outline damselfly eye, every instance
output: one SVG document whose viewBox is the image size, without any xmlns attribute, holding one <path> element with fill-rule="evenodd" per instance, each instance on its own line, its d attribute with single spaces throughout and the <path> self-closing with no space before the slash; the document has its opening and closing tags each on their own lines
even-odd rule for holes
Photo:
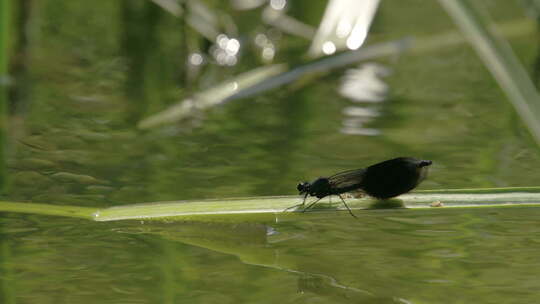
<svg viewBox="0 0 540 304">
<path fill-rule="evenodd" d="M 300 182 L 297 186 L 297 190 L 302 193 L 302 192 L 306 192 L 308 188 L 309 184 L 308 182 Z"/>
</svg>

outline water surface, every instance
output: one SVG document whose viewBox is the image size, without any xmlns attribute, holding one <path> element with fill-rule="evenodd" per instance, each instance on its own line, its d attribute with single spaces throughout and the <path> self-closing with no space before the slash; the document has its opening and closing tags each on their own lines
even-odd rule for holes
<svg viewBox="0 0 540 304">
<path fill-rule="evenodd" d="M 540 266 L 537 257 L 540 247 L 539 230 L 536 219 L 540 214 L 537 208 L 518 207 L 462 210 L 377 210 L 357 212 L 359 220 L 354 219 L 344 212 L 306 215 L 306 219 L 300 222 L 281 222 L 271 225 L 255 224 L 127 222 L 109 223 L 95 223 L 77 220 L 29 216 L 5 216 L 2 220 L 1 242 L 3 250 L 4 296 L 14 298 L 16 303 L 93 303 L 97 300 L 104 303 L 314 303 L 527 303 L 536 301 Z"/>
<path fill-rule="evenodd" d="M 430 176 L 419 188 L 428 189 L 529 186 L 540 185 L 538 147 L 506 96 L 473 49 L 437 1 L 382 1 L 364 46 L 407 39 L 410 44 L 392 56 L 375 57 L 323 72 L 308 73 L 275 89 L 225 103 L 193 115 L 185 120 L 142 131 L 137 124 L 144 119 L 246 72 L 275 63 L 287 63 L 293 70 L 317 61 L 306 56 L 312 41 L 265 21 L 262 14 L 275 0 L 245 11 L 214 1 L 194 1 L 205 5 L 219 31 L 241 46 L 229 65 L 218 62 L 219 42 L 209 39 L 187 18 L 179 18 L 150 1 L 19 1 L 14 4 L 9 85 L 1 87 L 9 98 L 7 158 L 3 160 L 6 177 L 2 200 L 93 207 L 105 207 L 154 201 L 295 194 L 297 182 L 362 167 L 399 155 L 434 160 Z M 0 280 L 3 303 L 528 303 L 538 302 L 538 208 L 512 208 L 360 211 L 357 221 L 344 212 L 306 214 L 304 220 L 267 223 L 208 224 L 179 222 L 132 222 L 98 223 L 76 219 L 2 213 L 0 219 Z M 538 82 L 538 10 L 532 1 L 498 1 L 476 1 L 534 81 Z M 289 1 L 286 14 L 316 31 L 324 14 L 326 1 Z M 193 67 L 194 54 L 204 57 L 203 65 Z M 276 55 L 269 59 L 261 52 L 272 46 Z"/>
</svg>

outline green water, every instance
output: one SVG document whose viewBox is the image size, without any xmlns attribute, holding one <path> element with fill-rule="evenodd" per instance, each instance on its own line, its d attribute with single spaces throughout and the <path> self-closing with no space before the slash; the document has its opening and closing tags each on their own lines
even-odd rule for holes
<svg viewBox="0 0 540 304">
<path fill-rule="evenodd" d="M 404 155 L 434 160 L 430 175 L 419 188 L 434 189 L 526 186 L 540 186 L 538 147 L 522 120 L 476 53 L 437 1 L 382 1 L 364 46 L 412 37 L 412 45 L 390 56 L 382 56 L 323 72 L 309 73 L 280 87 L 207 109 L 183 121 L 143 131 L 137 128 L 137 122 L 195 94 L 204 92 L 237 75 L 267 64 L 253 41 L 257 34 L 266 33 L 277 47 L 274 62 L 300 67 L 311 62 L 305 55 L 312 42 L 265 23 L 261 16 L 266 5 L 247 11 L 236 10 L 225 1 L 201 1 L 214 16 L 218 29 L 238 38 L 242 48 L 236 66 L 220 67 L 210 55 L 199 69 L 185 64 L 191 52 L 210 53 L 213 42 L 208 40 L 184 18 L 178 18 L 149 1 L 10 1 L 13 10 L 9 41 L 0 41 L 10 52 L 0 54 L 0 62 L 9 56 L 10 81 L 0 81 L 0 96 L 8 101 L 5 159 L 1 160 L 5 193 L 1 200 L 95 207 L 106 207 L 154 201 L 296 194 L 296 183 Z M 282 219 L 276 223 L 223 224 L 126 222 L 97 223 L 84 220 L 5 213 L 0 214 L 0 298 L 2 303 L 498 303 L 538 303 L 538 208 L 521 207 L 501 209 L 383 210 L 357 212 L 359 221 L 344 213 L 307 214 L 302 221 Z M 476 1 L 511 47 L 533 81 L 538 82 L 538 38 L 535 1 Z M 389 87 L 382 103 L 357 103 L 339 93 L 348 71 L 372 65 L 380 68 L 378 79 Z M 326 1 L 289 2 L 288 15 L 316 29 L 324 13 Z M 354 135 L 343 131 L 352 125 L 351 106 L 379 113 L 362 122 L 363 129 L 375 130 L 374 136 Z"/>
<path fill-rule="evenodd" d="M 308 215 L 303 222 L 281 222 L 268 226 L 256 224 L 146 223 L 141 222 L 107 223 L 93 223 L 53 218 L 25 216 L 7 216 L 2 219 L 2 246 L 9 246 L 9 259 L 3 259 L 2 266 L 10 271 L 4 282 L 19 303 L 194 303 L 512 303 L 532 303 L 537 300 L 540 240 L 536 217 L 540 216 L 539 208 L 512 208 L 514 209 L 438 210 L 419 211 L 401 210 L 368 211 L 359 213 L 360 221 L 345 214 Z"/>
</svg>

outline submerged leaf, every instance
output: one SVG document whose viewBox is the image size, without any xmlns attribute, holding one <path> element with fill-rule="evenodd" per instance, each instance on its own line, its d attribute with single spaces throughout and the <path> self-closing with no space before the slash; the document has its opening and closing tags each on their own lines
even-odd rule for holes
<svg viewBox="0 0 540 304">
<path fill-rule="evenodd" d="M 242 74 L 234 78 L 202 92 L 196 94 L 191 98 L 186 99 L 178 103 L 163 111 L 149 117 L 141 121 L 138 126 L 142 129 L 146 129 L 151 128 L 168 123 L 173 123 L 192 116 L 194 112 L 206 109 L 220 104 L 227 100 L 229 97 L 255 85 L 265 80 L 286 70 L 285 63 L 258 68 Z"/>
</svg>

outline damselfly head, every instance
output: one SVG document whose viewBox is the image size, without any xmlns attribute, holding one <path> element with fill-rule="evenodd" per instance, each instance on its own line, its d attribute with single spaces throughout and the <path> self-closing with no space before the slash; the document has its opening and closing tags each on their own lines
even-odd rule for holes
<svg viewBox="0 0 540 304">
<path fill-rule="evenodd" d="M 299 192 L 301 194 L 309 192 L 310 187 L 310 183 L 306 181 L 302 181 L 304 182 L 301 182 L 297 185 L 297 189 Z"/>
</svg>

